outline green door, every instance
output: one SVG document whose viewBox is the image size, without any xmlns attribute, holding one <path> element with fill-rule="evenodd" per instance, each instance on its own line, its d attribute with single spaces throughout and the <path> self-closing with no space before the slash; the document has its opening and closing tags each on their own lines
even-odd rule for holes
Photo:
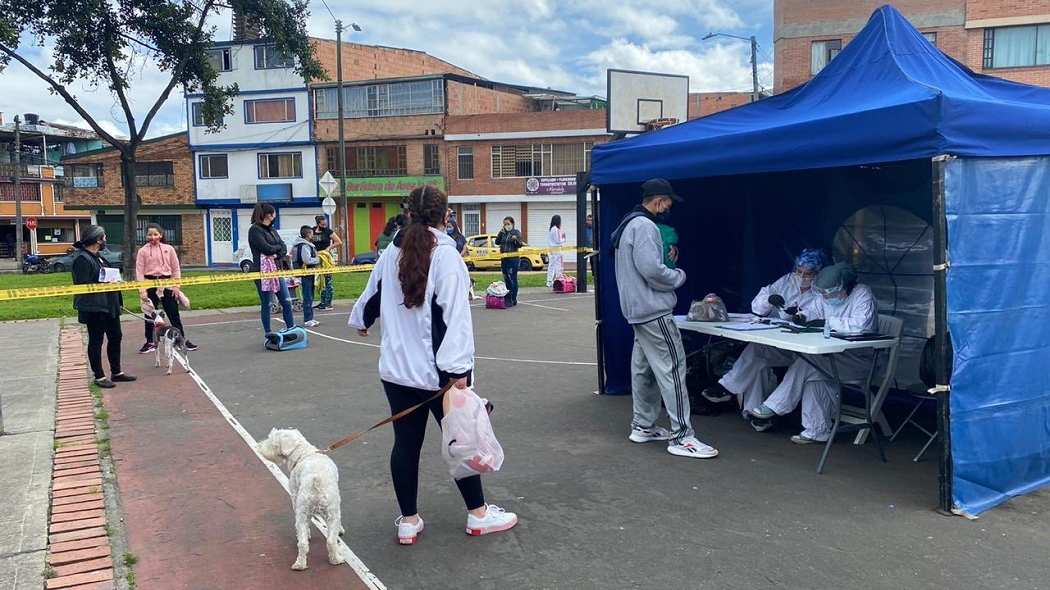
<svg viewBox="0 0 1050 590">
<path fill-rule="evenodd" d="M 124 240 L 124 222 L 123 215 L 97 215 L 98 224 L 105 230 L 108 243 L 122 245 Z"/>
</svg>

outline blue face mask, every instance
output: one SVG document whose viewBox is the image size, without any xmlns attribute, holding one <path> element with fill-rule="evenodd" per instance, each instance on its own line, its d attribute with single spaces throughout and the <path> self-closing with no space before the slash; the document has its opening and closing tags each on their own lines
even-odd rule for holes
<svg viewBox="0 0 1050 590">
<path fill-rule="evenodd" d="M 837 298 L 833 298 L 825 299 L 825 303 L 833 307 L 840 307 L 844 306 L 846 302 L 845 298 Z"/>
</svg>

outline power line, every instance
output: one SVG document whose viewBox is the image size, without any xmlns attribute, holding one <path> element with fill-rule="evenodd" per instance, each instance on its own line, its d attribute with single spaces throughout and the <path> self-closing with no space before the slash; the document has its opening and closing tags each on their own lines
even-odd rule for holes
<svg viewBox="0 0 1050 590">
<path fill-rule="evenodd" d="M 328 5 L 326 1 L 327 0 L 322 0 L 322 4 L 323 4 L 330 14 L 333 20 L 338 20 L 335 16 L 333 12 Z"/>
</svg>

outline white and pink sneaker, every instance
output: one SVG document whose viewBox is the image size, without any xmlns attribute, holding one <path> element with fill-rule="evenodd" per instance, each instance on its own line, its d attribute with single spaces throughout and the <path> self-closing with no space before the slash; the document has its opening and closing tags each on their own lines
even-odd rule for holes
<svg viewBox="0 0 1050 590">
<path fill-rule="evenodd" d="M 516 514 L 507 511 L 495 505 L 490 505 L 487 505 L 487 511 L 485 516 L 480 518 L 468 513 L 466 529 L 466 534 L 473 536 L 478 536 L 505 531 L 514 527 L 519 522 Z"/>
<path fill-rule="evenodd" d="M 411 545 L 416 543 L 418 535 L 424 530 L 424 522 L 422 518 L 418 518 L 417 523 L 411 523 L 406 521 L 404 516 L 400 516 L 395 521 L 398 531 L 398 542 L 402 545 Z"/>
</svg>

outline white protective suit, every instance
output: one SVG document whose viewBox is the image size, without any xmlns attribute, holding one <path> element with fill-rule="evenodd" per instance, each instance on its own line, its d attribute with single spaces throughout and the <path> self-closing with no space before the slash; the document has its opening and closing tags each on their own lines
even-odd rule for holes
<svg viewBox="0 0 1050 590">
<path fill-rule="evenodd" d="M 840 399 L 840 390 L 830 379 L 802 358 L 798 358 L 791 365 L 783 381 L 765 401 L 765 405 L 779 415 L 789 414 L 801 401 L 803 430 L 802 436 L 819 441 L 825 441 L 829 438 Z M 858 283 L 848 296 L 844 305 L 838 306 L 828 305 L 821 299 L 825 320 L 833 331 L 848 333 L 876 333 L 878 329 L 878 304 L 870 288 Z M 850 383 L 863 382 L 872 366 L 873 350 L 867 348 L 830 355 L 803 355 L 810 361 L 816 364 L 826 371 L 831 372 L 831 361 L 829 357 L 833 355 L 839 378 L 843 382 Z"/>
<path fill-rule="evenodd" d="M 548 269 L 546 283 L 548 288 L 552 287 L 555 279 L 564 273 L 563 259 L 563 255 L 560 251 L 556 252 L 553 251 L 548 254 Z M 566 237 L 565 232 L 560 228 L 556 226 L 550 228 L 548 235 L 548 245 L 552 250 L 557 249 L 562 247 L 566 241 Z"/>
<path fill-rule="evenodd" d="M 737 396 L 742 413 L 759 406 L 774 389 L 777 383 L 771 368 L 788 366 L 798 358 L 794 353 L 768 346 L 749 343 L 729 372 L 718 381 L 724 388 Z M 751 304 L 752 312 L 761 317 L 772 316 L 787 320 L 792 317 L 768 303 L 769 295 L 780 294 L 785 300 L 785 308 L 796 306 L 810 320 L 823 319 L 823 308 L 822 297 L 811 287 L 803 293 L 799 278 L 792 271 L 771 284 L 762 288 Z"/>
</svg>

